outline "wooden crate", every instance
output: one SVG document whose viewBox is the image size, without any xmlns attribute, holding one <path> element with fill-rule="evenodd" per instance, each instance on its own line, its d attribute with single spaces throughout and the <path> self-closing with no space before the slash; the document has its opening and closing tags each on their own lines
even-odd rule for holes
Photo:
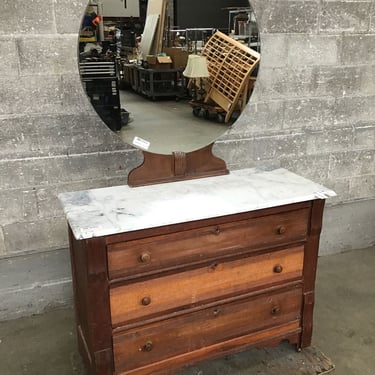
<svg viewBox="0 0 375 375">
<path fill-rule="evenodd" d="M 260 54 L 248 47 L 218 31 L 209 39 L 202 52 L 202 56 L 206 56 L 210 75 L 209 81 L 210 89 L 206 95 L 205 102 L 213 101 L 226 111 L 225 122 L 228 122 L 233 112 L 237 106 L 239 99 L 244 96 L 244 92 L 248 87 L 250 75 L 257 65 L 260 59 Z M 245 107 L 242 104 L 241 108 Z"/>
</svg>

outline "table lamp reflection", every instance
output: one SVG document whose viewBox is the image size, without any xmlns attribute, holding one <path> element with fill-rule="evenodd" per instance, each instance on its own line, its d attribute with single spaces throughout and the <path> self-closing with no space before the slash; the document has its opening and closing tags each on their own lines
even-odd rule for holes
<svg viewBox="0 0 375 375">
<path fill-rule="evenodd" d="M 188 86 L 191 90 L 193 100 L 196 101 L 202 99 L 205 92 L 205 85 L 204 78 L 209 78 L 209 72 L 207 66 L 207 60 L 205 56 L 195 55 L 189 55 L 187 65 L 183 73 L 184 76 L 190 79 Z"/>
</svg>

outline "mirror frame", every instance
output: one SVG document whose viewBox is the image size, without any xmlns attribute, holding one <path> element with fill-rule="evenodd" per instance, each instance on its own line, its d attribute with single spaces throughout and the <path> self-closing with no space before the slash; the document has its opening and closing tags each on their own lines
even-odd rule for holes
<svg viewBox="0 0 375 375">
<path fill-rule="evenodd" d="M 170 155 L 158 154 L 142 151 L 144 156 L 144 160 L 142 164 L 131 171 L 128 176 L 128 185 L 132 187 L 148 185 L 207 177 L 229 174 L 225 161 L 215 156 L 212 152 L 213 143 L 198 150 L 186 153 L 182 152 L 174 152 Z"/>
</svg>

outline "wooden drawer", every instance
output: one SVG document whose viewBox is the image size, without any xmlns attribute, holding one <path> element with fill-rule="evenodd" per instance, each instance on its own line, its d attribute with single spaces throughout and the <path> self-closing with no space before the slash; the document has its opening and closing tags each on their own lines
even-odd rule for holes
<svg viewBox="0 0 375 375">
<path fill-rule="evenodd" d="M 300 209 L 271 215 L 204 227 L 197 229 L 124 242 L 108 245 L 108 266 L 110 279 L 151 272 L 159 272 L 163 269 L 178 267 L 184 264 L 201 261 L 227 254 L 232 254 L 240 249 L 246 251 L 306 240 L 310 208 Z"/>
<path fill-rule="evenodd" d="M 130 321 L 186 307 L 192 305 L 214 300 L 232 295 L 241 294 L 246 291 L 273 285 L 290 280 L 302 278 L 304 247 L 300 246 L 294 248 L 267 253 L 255 256 L 246 257 L 224 262 L 214 261 L 207 266 L 161 277 L 110 288 L 110 301 L 112 324 L 115 327 Z"/>
<path fill-rule="evenodd" d="M 208 352 L 210 346 L 240 337 L 247 337 L 248 344 L 255 340 L 259 341 L 265 338 L 267 334 L 258 331 L 289 324 L 289 330 L 299 328 L 300 324 L 302 300 L 302 291 L 300 287 L 246 299 L 239 300 L 226 304 L 216 306 L 178 317 L 131 330 L 114 336 L 114 359 L 116 373 L 126 373 L 130 370 L 181 355 L 185 353 L 194 357 L 194 352 L 205 347 Z M 250 335 L 258 330 L 257 335 Z M 149 370 L 148 374 L 154 372 Z"/>
</svg>

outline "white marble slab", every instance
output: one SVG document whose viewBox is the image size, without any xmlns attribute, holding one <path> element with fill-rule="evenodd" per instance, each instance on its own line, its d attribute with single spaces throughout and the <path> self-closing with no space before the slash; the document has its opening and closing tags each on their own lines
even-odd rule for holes
<svg viewBox="0 0 375 375">
<path fill-rule="evenodd" d="M 60 194 L 59 198 L 62 204 L 69 223 L 76 239 L 84 239 L 161 226 L 221 216 L 306 201 L 314 199 L 325 199 L 337 195 L 333 191 L 284 169 L 278 169 L 271 171 L 262 171 L 254 169 L 232 171 L 229 175 L 141 187 L 131 188 L 126 185 Z"/>
</svg>

